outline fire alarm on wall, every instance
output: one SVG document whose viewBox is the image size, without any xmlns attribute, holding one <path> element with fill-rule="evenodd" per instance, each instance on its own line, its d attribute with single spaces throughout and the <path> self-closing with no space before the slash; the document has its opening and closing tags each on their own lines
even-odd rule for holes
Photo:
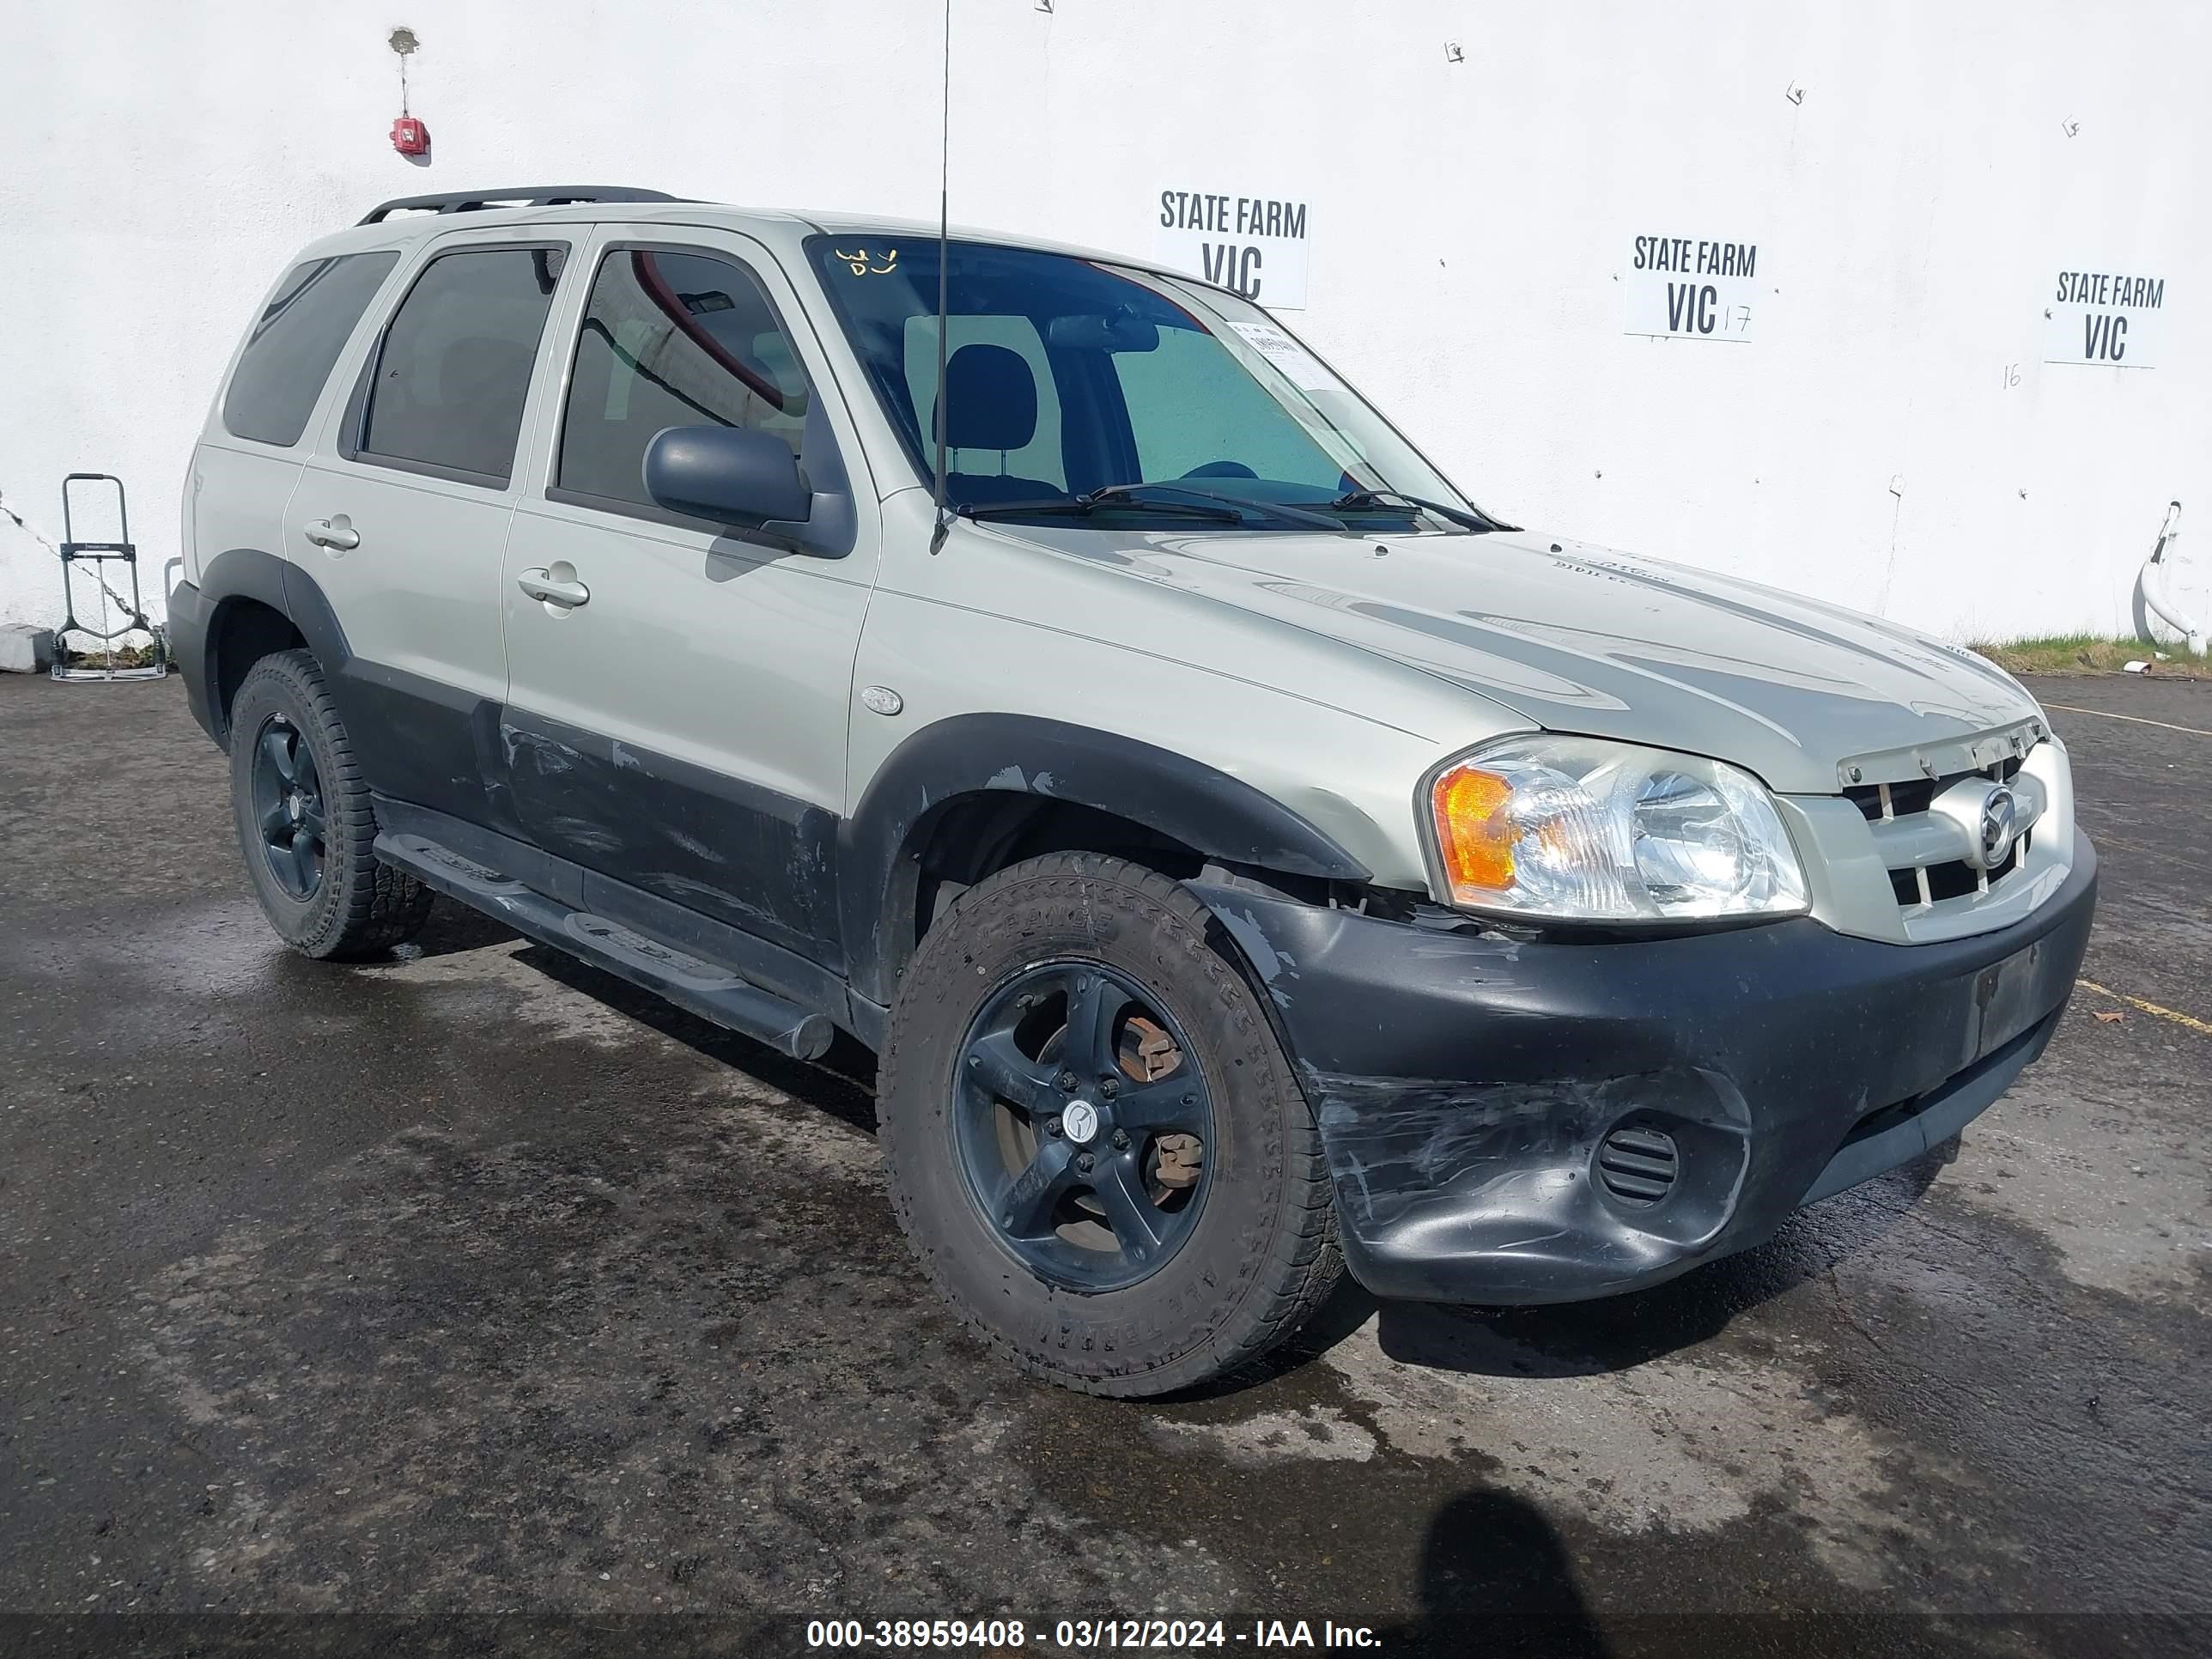
<svg viewBox="0 0 2212 1659">
<path fill-rule="evenodd" d="M 387 44 L 398 58 L 402 112 L 391 128 L 390 137 L 393 148 L 401 156 L 413 159 L 428 158 L 431 149 L 430 133 L 425 123 L 410 113 L 408 100 L 408 58 L 420 48 L 420 39 L 411 28 L 403 27 L 394 29 L 387 38 Z"/>
</svg>

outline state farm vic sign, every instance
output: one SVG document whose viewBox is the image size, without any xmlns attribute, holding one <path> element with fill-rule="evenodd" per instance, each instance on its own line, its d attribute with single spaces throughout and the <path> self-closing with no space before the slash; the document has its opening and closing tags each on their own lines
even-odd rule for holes
<svg viewBox="0 0 2212 1659">
<path fill-rule="evenodd" d="M 2157 366 L 2164 340 L 2166 283 L 2163 276 L 2125 272 L 2060 270 L 2045 307 L 2044 362 L 2147 369 Z"/>
<path fill-rule="evenodd" d="M 1307 302 L 1309 203 L 1300 198 L 1183 189 L 1164 189 L 1158 192 L 1153 255 L 1159 264 L 1231 289 L 1272 309 L 1303 309 Z"/>
<path fill-rule="evenodd" d="M 1717 343 L 1748 343 L 1756 311 L 1758 246 L 1749 240 L 1646 234 L 1633 237 L 1626 276 L 1626 311 L 1625 333 Z"/>
</svg>

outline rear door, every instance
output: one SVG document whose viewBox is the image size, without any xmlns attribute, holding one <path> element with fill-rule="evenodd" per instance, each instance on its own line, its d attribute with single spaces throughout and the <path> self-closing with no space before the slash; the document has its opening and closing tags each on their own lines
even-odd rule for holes
<svg viewBox="0 0 2212 1659">
<path fill-rule="evenodd" d="M 609 879 L 586 882 L 594 908 L 651 928 L 669 924 L 651 905 L 621 909 L 629 895 L 692 911 L 833 968 L 840 957 L 833 878 L 854 657 L 875 570 L 878 514 L 848 418 L 791 283 L 764 246 L 736 233 L 662 225 L 605 233 L 594 250 L 561 400 L 546 419 L 534 483 L 519 507 L 505 565 L 511 782 L 521 820 L 542 848 Z M 842 485 L 858 507 L 853 545 L 839 557 L 803 553 L 663 510 L 647 498 L 640 477 L 645 447 L 666 427 L 737 425 L 773 433 L 793 447 L 817 492 Z M 563 583 L 580 603 L 546 602 L 527 586 Z"/>
<path fill-rule="evenodd" d="M 397 250 L 367 251 L 301 261 L 280 279 L 240 348 L 194 457 L 188 491 L 187 578 L 198 583 L 206 563 L 238 550 L 281 558 L 284 546 L 283 514 L 302 467 L 301 439 L 308 434 L 334 368 L 375 298 L 400 262 Z"/>
<path fill-rule="evenodd" d="M 396 306 L 362 354 L 344 405 L 331 416 L 292 496 L 285 524 L 289 555 L 330 599 L 352 658 L 343 668 L 350 737 L 371 787 L 386 794 L 514 833 L 497 783 L 505 769 L 497 723 L 507 678 L 501 638 L 501 558 L 514 514 L 533 375 L 576 232 L 488 230 L 442 236 L 419 252 Z"/>
</svg>

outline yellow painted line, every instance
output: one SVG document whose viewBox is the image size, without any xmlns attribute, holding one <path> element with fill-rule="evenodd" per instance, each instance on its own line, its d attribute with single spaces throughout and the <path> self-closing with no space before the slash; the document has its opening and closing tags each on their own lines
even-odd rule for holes
<svg viewBox="0 0 2212 1659">
<path fill-rule="evenodd" d="M 2182 733 L 2212 738 L 2212 730 L 2190 727 L 2145 718 L 2074 706 L 2047 702 L 2045 708 L 2141 724 Z"/>
<path fill-rule="evenodd" d="M 2130 1006 L 2148 1014 L 2171 1021 L 2204 1036 L 2212 1036 L 2212 1024 L 2189 1015 L 2142 999 L 2113 991 L 2096 982 L 2078 978 L 2077 985 L 2094 993 Z"/>
</svg>

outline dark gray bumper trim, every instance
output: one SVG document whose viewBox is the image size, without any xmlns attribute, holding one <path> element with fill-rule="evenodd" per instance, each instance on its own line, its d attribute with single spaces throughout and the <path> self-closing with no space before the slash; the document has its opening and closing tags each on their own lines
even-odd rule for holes
<svg viewBox="0 0 2212 1659">
<path fill-rule="evenodd" d="M 1879 1133 L 1846 1142 L 1825 1167 L 1801 1202 L 1807 1205 L 1843 1191 L 1923 1155 L 1960 1132 L 1964 1127 L 2001 1097 L 2023 1070 L 2041 1055 L 2056 1028 L 2062 1007 L 1924 1098 L 1913 1115 Z"/>
</svg>

